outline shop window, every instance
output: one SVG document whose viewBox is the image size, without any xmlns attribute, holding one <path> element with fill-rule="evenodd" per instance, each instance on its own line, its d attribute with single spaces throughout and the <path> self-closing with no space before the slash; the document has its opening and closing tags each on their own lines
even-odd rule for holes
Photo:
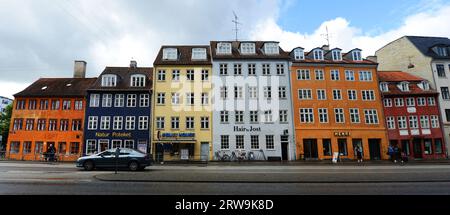
<svg viewBox="0 0 450 215">
<path fill-rule="evenodd" d="M 70 154 L 74 155 L 79 153 L 80 147 L 80 143 L 78 142 L 72 142 L 71 145 Z"/>
<path fill-rule="evenodd" d="M 66 150 L 67 148 L 66 149 L 66 145 L 67 147 L 66 142 L 60 142 L 58 148 L 58 153 L 61 154 L 66 154 Z"/>
<path fill-rule="evenodd" d="M 442 139 L 435 139 L 435 153 L 438 154 L 442 154 L 443 152 L 443 150 Z"/>
<path fill-rule="evenodd" d="M 432 140 L 430 139 L 425 139 L 424 141 L 424 145 L 425 151 L 423 152 L 427 155 L 429 155 L 433 154 L 432 144 Z"/>
<path fill-rule="evenodd" d="M 323 139 L 323 148 L 324 156 L 332 156 L 332 148 L 331 139 Z"/>
<path fill-rule="evenodd" d="M 346 139 L 338 139 L 338 144 L 339 152 L 341 156 L 348 156 L 347 141 Z"/>
</svg>

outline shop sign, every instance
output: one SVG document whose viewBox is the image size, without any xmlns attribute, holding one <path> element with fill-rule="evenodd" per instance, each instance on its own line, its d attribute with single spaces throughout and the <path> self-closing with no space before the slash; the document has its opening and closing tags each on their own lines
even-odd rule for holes
<svg viewBox="0 0 450 215">
<path fill-rule="evenodd" d="M 96 132 L 95 136 L 99 138 L 107 138 L 111 137 L 116 138 L 132 138 L 132 133 L 120 132 L 114 132 L 110 133 L 102 132 Z"/>
<path fill-rule="evenodd" d="M 416 113 L 417 111 L 415 107 L 408 107 L 407 110 L 408 113 Z"/>
<path fill-rule="evenodd" d="M 234 128 L 234 132 L 261 132 L 261 127 L 254 127 L 252 126 L 248 127 L 240 126 L 242 127 L 236 126 Z"/>
<path fill-rule="evenodd" d="M 334 132 L 334 136 L 339 137 L 349 137 L 350 136 L 350 132 Z"/>
<path fill-rule="evenodd" d="M 163 133 L 159 135 L 161 136 L 160 137 L 164 139 L 191 139 L 195 138 L 195 133 Z"/>
</svg>

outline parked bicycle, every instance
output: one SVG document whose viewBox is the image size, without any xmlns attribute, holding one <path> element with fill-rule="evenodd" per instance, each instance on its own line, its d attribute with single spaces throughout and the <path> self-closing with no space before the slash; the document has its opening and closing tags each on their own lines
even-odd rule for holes
<svg viewBox="0 0 450 215">
<path fill-rule="evenodd" d="M 224 151 L 217 151 L 215 154 L 217 160 L 222 161 L 230 161 L 231 159 L 231 157 Z"/>
</svg>

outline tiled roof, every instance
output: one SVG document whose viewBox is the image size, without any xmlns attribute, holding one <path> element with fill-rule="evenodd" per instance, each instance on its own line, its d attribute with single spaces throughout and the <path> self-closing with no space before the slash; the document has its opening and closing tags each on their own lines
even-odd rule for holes
<svg viewBox="0 0 450 215">
<path fill-rule="evenodd" d="M 98 79 L 94 78 L 42 78 L 32 84 L 24 90 L 14 95 L 16 97 L 77 97 L 86 95 L 86 90 Z"/>
<path fill-rule="evenodd" d="M 428 37 L 410 36 L 406 36 L 407 39 L 413 43 L 420 52 L 425 55 L 431 57 L 438 59 L 450 59 L 450 56 L 440 56 L 435 53 L 431 48 L 432 48 L 438 45 L 441 45 L 449 47 L 450 45 L 450 40 L 449 38 L 439 37 Z"/>
<path fill-rule="evenodd" d="M 383 92 L 383 95 L 387 96 L 390 95 L 422 95 L 439 94 L 433 89 L 428 90 L 424 90 L 420 88 L 417 84 L 418 84 L 425 80 L 425 79 L 415 76 L 405 72 L 397 71 L 378 71 L 378 77 L 380 82 L 387 82 L 388 84 L 389 92 Z M 410 82 L 409 87 L 409 91 L 405 92 L 400 90 L 397 85 L 404 81 Z"/>
<path fill-rule="evenodd" d="M 393 95 L 434 95 L 438 94 L 438 92 L 434 90 L 429 90 L 427 91 L 423 90 L 417 86 L 417 83 L 413 84 L 414 83 L 410 83 L 409 87 L 410 89 L 410 91 L 406 92 L 400 90 L 397 86 L 397 84 L 389 84 L 389 92 L 382 92 L 382 94 L 386 96 Z"/>
<path fill-rule="evenodd" d="M 274 41 L 212 41 L 210 42 L 212 53 L 213 59 L 228 60 L 238 59 L 247 60 L 245 59 L 252 60 L 272 59 L 277 60 L 279 59 L 284 60 L 289 60 L 290 58 L 289 53 L 284 51 L 280 46 L 278 55 L 269 54 L 265 54 L 263 51 L 265 43 L 279 43 Z M 217 55 L 216 48 L 217 50 L 217 43 L 232 43 L 232 55 Z M 255 54 L 241 54 L 240 49 L 240 45 L 243 43 L 255 43 Z"/>
<path fill-rule="evenodd" d="M 197 46 L 162 46 L 154 62 L 154 66 L 173 65 L 212 65 L 211 59 L 210 50 L 209 46 L 204 46 L 201 45 Z M 207 59 L 205 60 L 192 60 L 192 49 L 194 48 L 206 48 Z M 176 48 L 178 52 L 178 59 L 176 60 L 163 60 L 163 50 L 166 48 Z"/>
<path fill-rule="evenodd" d="M 399 82 L 406 81 L 413 82 L 415 81 L 420 82 L 426 80 L 424 79 L 405 72 L 397 71 L 378 71 L 378 73 L 379 81 L 384 82 Z"/>
<path fill-rule="evenodd" d="M 153 81 L 153 68 L 145 67 L 139 67 L 135 68 L 127 67 L 106 67 L 105 69 L 99 77 L 95 82 L 89 89 L 90 90 L 147 90 L 151 90 Z M 146 87 L 137 87 L 135 88 L 130 86 L 131 75 L 140 74 L 147 76 L 146 83 Z M 114 87 L 102 87 L 102 76 L 109 74 L 117 75 L 117 85 Z"/>
</svg>

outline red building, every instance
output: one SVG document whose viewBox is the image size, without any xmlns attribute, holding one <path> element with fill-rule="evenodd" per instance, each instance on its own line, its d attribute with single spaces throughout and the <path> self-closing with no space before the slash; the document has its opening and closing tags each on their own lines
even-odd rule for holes
<svg viewBox="0 0 450 215">
<path fill-rule="evenodd" d="M 397 146 L 412 159 L 442 159 L 446 158 L 446 153 L 445 145 L 443 141 L 442 120 L 440 114 L 438 100 L 438 92 L 430 87 L 428 81 L 404 72 L 390 71 L 378 72 L 384 107 L 390 145 Z"/>
</svg>

